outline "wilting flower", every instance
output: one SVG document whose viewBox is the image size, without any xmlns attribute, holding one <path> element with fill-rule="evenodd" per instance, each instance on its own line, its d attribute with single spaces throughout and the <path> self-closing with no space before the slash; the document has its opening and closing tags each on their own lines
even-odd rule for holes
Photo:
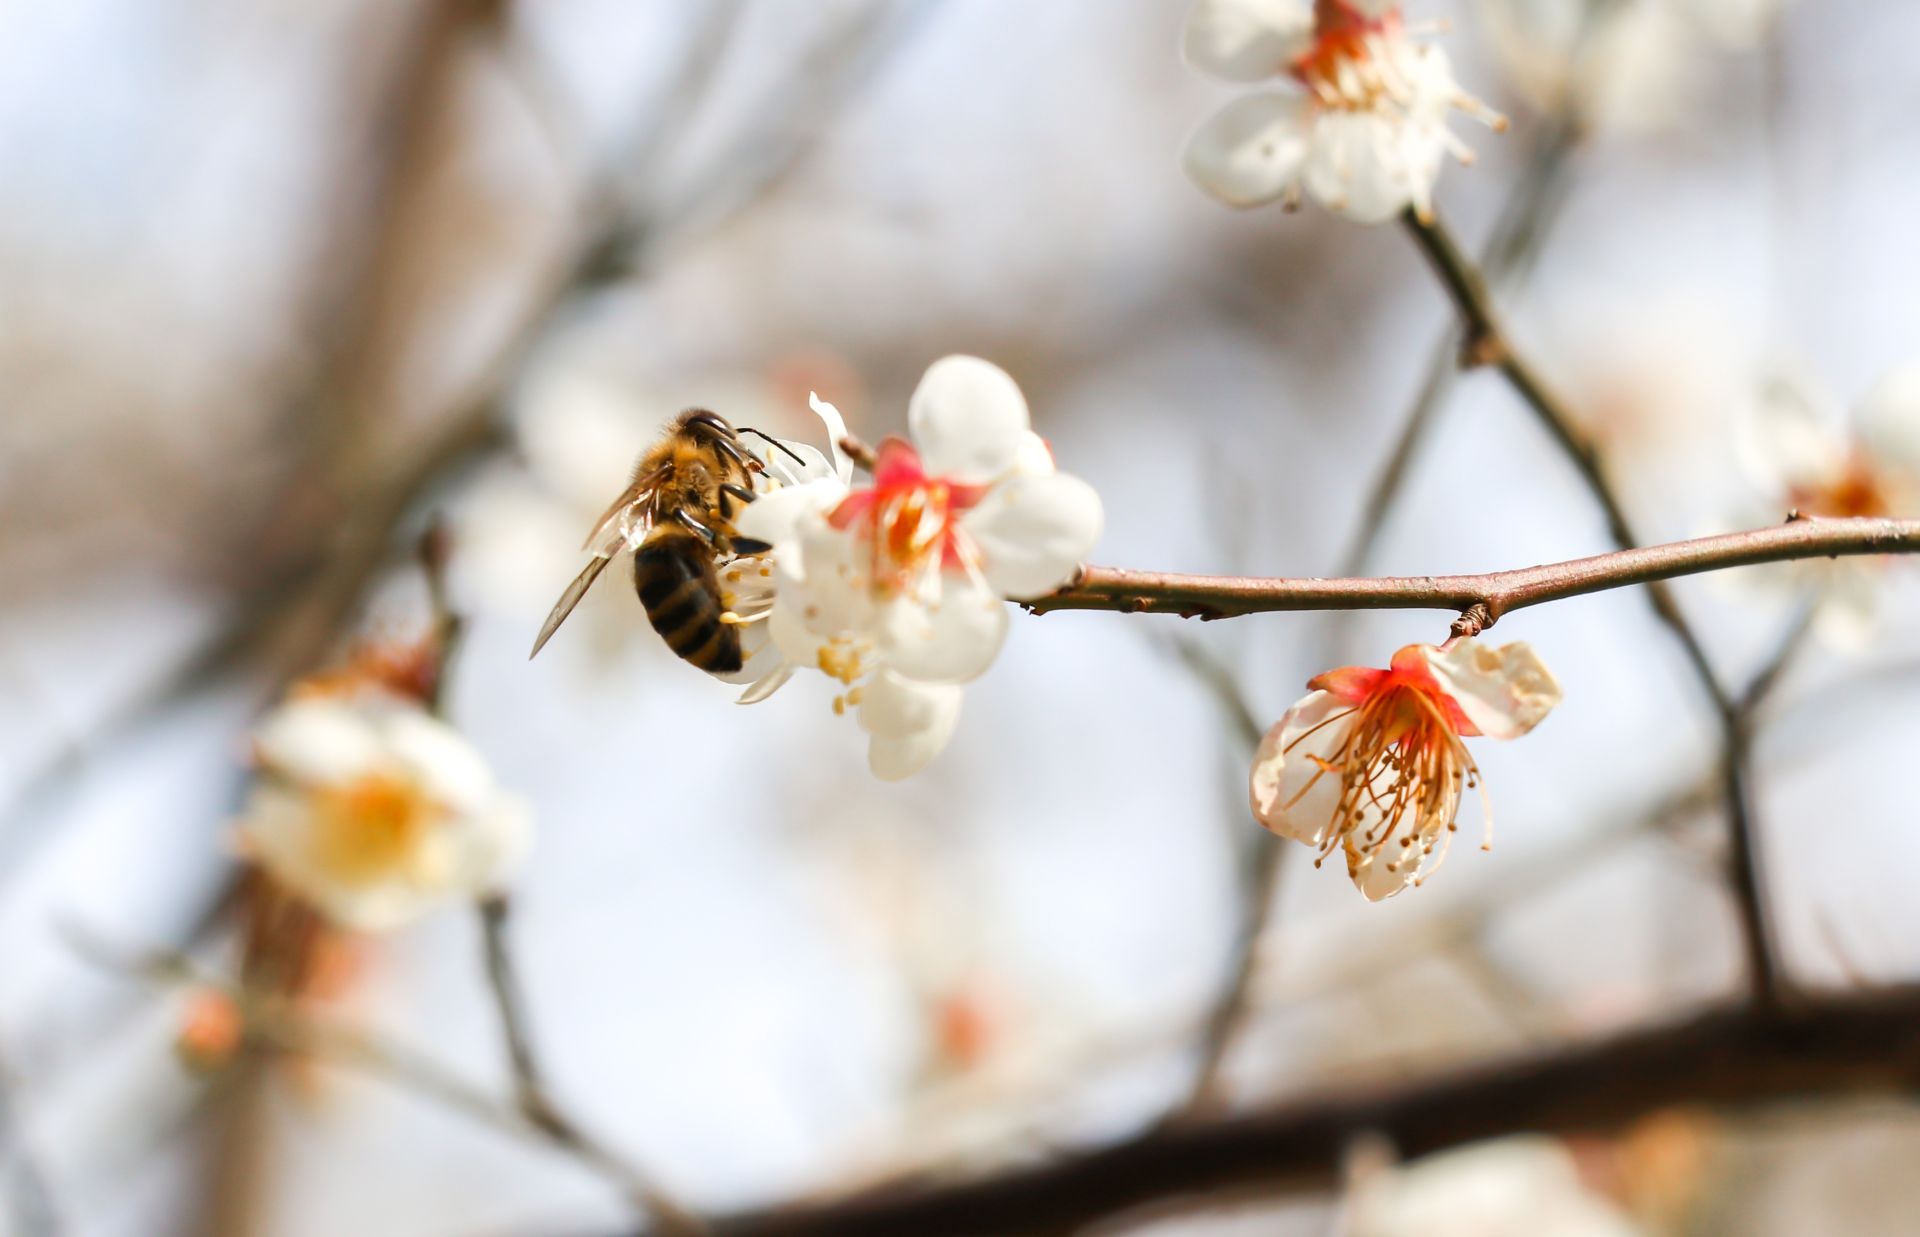
<svg viewBox="0 0 1920 1237">
<path fill-rule="evenodd" d="M 417 702 L 382 691 L 365 690 L 349 694 L 318 692 L 295 696 L 263 719 L 252 741 L 259 775 L 238 826 L 242 849 L 278 880 L 344 926 L 366 931 L 385 931 L 406 923 L 445 898 L 480 894 L 495 886 L 523 852 L 531 834 L 524 803 L 499 788 L 484 759 L 459 733 L 427 713 Z"/>
<path fill-rule="evenodd" d="M 1371 900 L 1380 900 L 1422 880 L 1438 867 L 1454 830 L 1464 789 L 1479 786 L 1479 771 L 1463 739 L 1479 734 L 1508 740 L 1528 732 L 1560 701 L 1560 687 L 1527 644 L 1514 642 L 1495 649 L 1464 638 L 1446 646 L 1410 645 L 1396 653 L 1389 668 L 1345 667 L 1311 679 L 1309 690 L 1265 736 L 1255 756 L 1250 783 L 1253 812 L 1269 830 L 1319 849 L 1321 860 L 1340 850 L 1356 886 Z"/>
<path fill-rule="evenodd" d="M 1912 516 L 1920 513 L 1920 364 L 1890 372 L 1855 409 L 1850 427 L 1804 384 L 1784 378 L 1770 385 L 1741 441 L 1746 462 L 1758 487 L 1773 506 L 1773 517 L 1788 509 L 1807 517 Z M 1886 560 L 1873 557 L 1846 557 L 1782 565 L 1786 570 L 1763 569 L 1759 578 L 1777 580 L 1797 588 L 1816 582 L 1822 591 L 1817 623 L 1823 633 L 1840 644 L 1857 645 L 1870 638 L 1877 626 L 1879 588 Z"/>
<path fill-rule="evenodd" d="M 1031 432 L 1025 400 L 1008 374 L 978 358 L 955 356 L 934 363 L 911 398 L 908 415 L 913 442 L 890 438 L 878 448 L 871 486 L 847 490 L 843 470 L 759 499 L 740 518 L 741 533 L 774 546 L 776 593 L 767 620 L 768 635 L 791 665 L 816 667 L 848 688 L 835 707 L 856 706 L 860 724 L 871 735 L 870 764 L 882 778 L 904 777 L 924 766 L 945 744 L 957 720 L 962 683 L 984 673 L 1005 637 L 1005 600 L 1038 597 L 1068 582 L 1095 541 L 1103 518 L 1098 497 L 1086 483 L 1054 471 L 1047 447 Z"/>
<path fill-rule="evenodd" d="M 1505 122 L 1459 88 L 1444 50 L 1415 38 L 1397 3 L 1359 0 L 1199 0 L 1189 16 L 1185 36 L 1185 58 L 1199 71 L 1235 84 L 1287 78 L 1295 89 L 1243 96 L 1205 122 L 1188 142 L 1183 162 L 1194 181 L 1230 205 L 1244 207 L 1279 200 L 1294 206 L 1303 189 L 1327 207 L 1363 224 L 1383 221 L 1410 207 L 1425 216 L 1431 209 L 1432 188 L 1446 154 L 1468 163 L 1472 154 L 1447 128 L 1451 109 L 1459 108 L 1499 129 Z"/>
</svg>

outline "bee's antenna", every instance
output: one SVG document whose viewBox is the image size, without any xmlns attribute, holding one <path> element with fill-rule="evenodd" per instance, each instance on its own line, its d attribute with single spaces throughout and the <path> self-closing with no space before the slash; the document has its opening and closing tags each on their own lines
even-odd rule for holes
<svg viewBox="0 0 1920 1237">
<path fill-rule="evenodd" d="M 756 428 L 743 426 L 738 429 L 739 433 L 752 434 L 762 439 L 802 466 L 807 462 L 782 441 Z"/>
</svg>

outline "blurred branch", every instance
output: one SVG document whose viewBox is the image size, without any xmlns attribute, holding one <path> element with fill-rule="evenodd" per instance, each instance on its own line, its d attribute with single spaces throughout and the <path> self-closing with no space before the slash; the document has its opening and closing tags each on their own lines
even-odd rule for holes
<svg viewBox="0 0 1920 1237">
<path fill-rule="evenodd" d="M 1920 986 L 1804 1003 L 1798 1008 L 1750 1006 L 1490 1066 L 1448 1069 L 1441 1075 L 1398 1085 L 1297 1100 L 1259 1113 L 1156 1130 L 1102 1149 L 971 1181 L 890 1189 L 736 1215 L 713 1222 L 716 1231 L 729 1237 L 862 1237 L 1056 1233 L 1181 1195 L 1245 1187 L 1274 1195 L 1331 1188 L 1338 1182 L 1344 1149 L 1359 1134 L 1381 1135 L 1409 1158 L 1522 1129 L 1559 1134 L 1608 1131 L 1675 1103 L 1747 1108 L 1792 1099 L 1910 1091 L 1920 1084 Z"/>
<path fill-rule="evenodd" d="M 481 898 L 478 907 L 485 947 L 488 984 L 507 1045 L 515 1096 L 515 1109 L 521 1118 L 556 1144 L 591 1162 L 607 1162 L 607 1153 L 581 1131 L 580 1127 L 558 1107 L 545 1087 L 528 1032 L 525 998 L 514 968 L 505 935 L 510 903 L 504 893 Z M 621 1174 L 638 1204 L 652 1217 L 661 1232 L 691 1237 L 708 1232 L 704 1225 L 662 1191 L 645 1173 L 623 1164 Z"/>
<path fill-rule="evenodd" d="M 1582 433 L 1569 413 L 1503 334 L 1483 278 L 1441 224 L 1409 212 L 1403 218 L 1409 232 L 1424 253 L 1457 308 L 1467 334 L 1463 355 L 1494 366 L 1533 412 L 1578 473 L 1602 512 L 1614 543 L 1626 552 L 1641 543 L 1607 477 L 1601 453 Z M 1767 906 L 1767 886 L 1751 801 L 1744 717 L 1721 683 L 1699 638 L 1684 617 L 1672 592 L 1661 583 L 1652 583 L 1647 594 L 1655 613 L 1670 629 L 1713 706 L 1722 732 L 1724 776 L 1732 854 L 1730 877 L 1738 910 L 1753 999 L 1765 1005 L 1777 1001 L 1780 993 L 1779 955 Z"/>
<path fill-rule="evenodd" d="M 1480 574 L 1397 577 L 1305 578 L 1195 575 L 1088 566 L 1072 585 L 1024 604 L 1034 614 L 1062 610 L 1106 610 L 1127 613 L 1172 613 L 1211 620 L 1276 611 L 1387 609 L 1453 610 L 1462 616 L 1453 624 L 1454 635 L 1476 635 L 1515 610 L 1571 597 L 1643 584 L 1657 590 L 1665 579 L 1756 564 L 1809 558 L 1920 552 L 1920 519 L 1795 517 L 1780 526 L 1628 549 L 1541 566 Z"/>
</svg>

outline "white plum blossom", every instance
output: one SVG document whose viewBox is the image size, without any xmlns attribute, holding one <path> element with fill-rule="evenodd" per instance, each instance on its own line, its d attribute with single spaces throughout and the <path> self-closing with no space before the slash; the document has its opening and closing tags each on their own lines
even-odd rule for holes
<svg viewBox="0 0 1920 1237">
<path fill-rule="evenodd" d="M 1561 699 L 1559 685 L 1527 644 L 1514 643 L 1495 648 L 1462 638 L 1442 647 L 1410 644 L 1396 653 L 1389 668 L 1347 667 L 1323 673 L 1309 682 L 1309 690 L 1264 737 L 1254 759 L 1249 789 L 1254 814 L 1269 831 L 1318 849 L 1320 862 L 1336 851 L 1343 852 L 1352 881 L 1369 900 L 1379 900 L 1425 880 L 1443 860 L 1466 787 L 1479 788 L 1479 771 L 1463 740 L 1470 735 L 1509 739 L 1528 733 Z"/>
<path fill-rule="evenodd" d="M 1286 79 L 1291 89 L 1247 95 L 1227 105 L 1192 134 L 1184 154 L 1185 169 L 1199 185 L 1231 206 L 1248 207 L 1278 200 L 1293 206 L 1304 190 L 1328 208 L 1364 224 L 1384 221 L 1411 207 L 1425 217 L 1431 210 L 1432 189 L 1447 154 L 1468 163 L 1472 154 L 1446 126 L 1456 107 L 1500 129 L 1505 122 L 1460 89 L 1444 50 L 1418 39 L 1396 3 L 1358 0 L 1199 0 L 1187 18 L 1185 56 L 1196 70 L 1234 84 Z"/>
<path fill-rule="evenodd" d="M 870 740 L 870 764 L 877 776 L 893 780 L 917 772 L 944 747 L 957 721 L 963 683 L 984 673 L 998 651 L 1007 627 L 1005 600 L 1039 597 L 1069 582 L 1099 534 L 1103 510 L 1090 485 L 1054 470 L 1049 450 L 1030 430 L 1027 404 L 1010 375 L 982 359 L 952 355 L 930 366 L 908 404 L 911 441 L 889 438 L 877 450 L 870 486 L 847 489 L 844 466 L 760 498 L 739 519 L 741 535 L 771 544 L 777 590 L 766 623 L 769 637 L 790 666 L 816 667 L 846 687 L 835 708 L 853 707 Z M 832 427 L 838 415 L 815 402 Z"/>
<path fill-rule="evenodd" d="M 1785 375 L 1770 384 L 1738 439 L 1746 467 L 1768 506 L 1760 518 L 1774 521 L 1786 510 L 1810 517 L 1920 516 L 1920 364 L 1911 364 L 1887 374 L 1854 409 L 1851 424 L 1805 383 Z M 1753 577 L 1798 590 L 1813 585 L 1820 590 L 1815 626 L 1831 644 L 1858 648 L 1876 635 L 1880 596 L 1887 559 L 1861 556 L 1753 568 Z"/>
<path fill-rule="evenodd" d="M 297 695 L 265 717 L 253 734 L 258 775 L 237 828 L 242 852 L 341 926 L 372 933 L 398 928 L 448 898 L 475 896 L 497 886 L 531 841 L 530 814 L 521 799 L 501 790 L 485 760 L 460 734 L 413 701 L 382 692 L 313 693 Z"/>
</svg>

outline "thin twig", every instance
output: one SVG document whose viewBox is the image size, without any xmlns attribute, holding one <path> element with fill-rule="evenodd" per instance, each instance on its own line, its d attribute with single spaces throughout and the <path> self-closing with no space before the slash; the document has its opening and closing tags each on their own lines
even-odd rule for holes
<svg viewBox="0 0 1920 1237">
<path fill-rule="evenodd" d="M 1762 563 L 1821 557 L 1920 553 L 1920 519 L 1846 518 L 1801 518 L 1773 527 L 1624 550 L 1539 566 L 1482 574 L 1339 578 L 1305 578 L 1195 575 L 1090 566 L 1068 587 L 1024 604 L 1036 614 L 1060 610 L 1105 610 L 1129 613 L 1170 613 L 1210 620 L 1277 611 L 1384 609 L 1452 610 L 1464 618 L 1453 634 L 1476 635 L 1515 610 L 1581 595 L 1637 585 L 1656 587 L 1666 579 Z"/>
<path fill-rule="evenodd" d="M 1482 276 L 1439 221 L 1408 212 L 1403 221 L 1455 304 L 1467 333 L 1466 354 L 1495 366 L 1572 463 L 1601 510 L 1614 543 L 1625 551 L 1641 543 L 1607 475 L 1599 449 L 1585 437 L 1564 405 L 1505 337 Z M 1732 864 L 1729 878 L 1736 902 L 1752 998 L 1765 1006 L 1779 1001 L 1782 984 L 1758 829 L 1754 819 L 1742 719 L 1736 704 L 1719 679 L 1702 642 L 1681 611 L 1671 591 L 1663 583 L 1652 582 L 1646 593 L 1654 612 L 1671 631 L 1713 708 L 1722 733 Z"/>
<path fill-rule="evenodd" d="M 488 985 L 507 1047 L 517 1114 L 529 1125 L 540 1131 L 552 1142 L 598 1164 L 617 1164 L 633 1198 L 653 1219 L 662 1232 L 690 1237 L 706 1234 L 709 1230 L 690 1212 L 675 1202 L 648 1174 L 619 1159 L 586 1133 L 553 1099 L 544 1082 L 529 1032 L 525 998 L 505 935 L 510 906 L 506 894 L 494 894 L 480 899 L 478 908 L 485 948 Z"/>
<path fill-rule="evenodd" d="M 1339 561 L 1340 575 L 1361 575 L 1371 559 L 1396 500 L 1460 370 L 1464 336 L 1459 326 L 1451 326 L 1436 343 L 1417 394 L 1403 419 L 1394 444 L 1363 501 L 1352 542 Z M 1485 244 L 1482 268 L 1496 285 L 1524 271 L 1536 255 L 1564 198 L 1565 171 L 1580 130 L 1568 119 L 1554 122 L 1541 138 Z"/>
<path fill-rule="evenodd" d="M 82 958 L 116 974 L 132 976 L 163 989 L 189 988 L 222 992 L 241 1010 L 247 1044 L 254 1049 L 323 1059 L 377 1077 L 488 1126 L 566 1152 L 616 1185 L 648 1211 L 664 1232 L 690 1237 L 704 1237 L 708 1230 L 662 1194 L 650 1174 L 571 1123 L 538 1120 L 517 1103 L 506 1103 L 416 1051 L 363 1031 L 309 1016 L 282 998 L 230 983 L 182 954 L 167 950 L 131 951 L 108 944 L 87 930 L 68 923 L 62 933 Z"/>
</svg>

